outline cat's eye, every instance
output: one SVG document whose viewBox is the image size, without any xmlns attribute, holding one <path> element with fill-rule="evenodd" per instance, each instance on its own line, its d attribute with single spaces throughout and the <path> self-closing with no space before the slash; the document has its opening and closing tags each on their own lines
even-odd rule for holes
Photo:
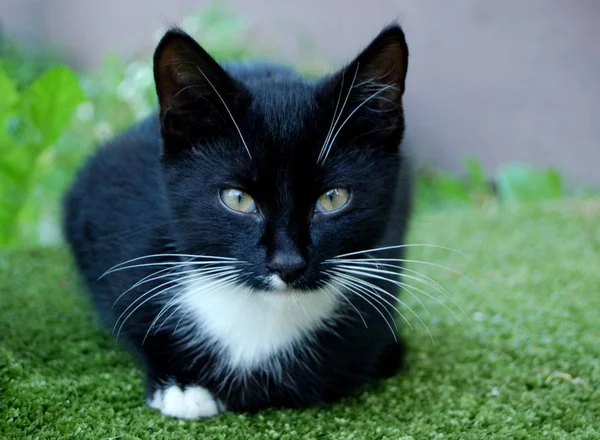
<svg viewBox="0 0 600 440">
<path fill-rule="evenodd" d="M 225 206 L 235 211 L 243 213 L 251 213 L 256 212 L 256 205 L 253 199 L 250 195 L 243 191 L 235 188 L 227 188 L 221 191 L 220 196 L 222 201 Z"/>
<path fill-rule="evenodd" d="M 346 206 L 350 198 L 350 194 L 349 190 L 342 188 L 335 188 L 327 191 L 320 196 L 316 204 L 315 209 L 316 212 L 325 214 L 334 212 L 339 210 Z"/>
</svg>

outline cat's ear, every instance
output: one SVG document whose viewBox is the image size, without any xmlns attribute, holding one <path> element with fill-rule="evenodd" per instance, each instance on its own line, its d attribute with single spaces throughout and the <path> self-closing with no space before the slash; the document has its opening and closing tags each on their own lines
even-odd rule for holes
<svg viewBox="0 0 600 440">
<path fill-rule="evenodd" d="M 405 88 L 405 82 L 408 64 L 408 49 L 404 34 L 399 25 L 393 25 L 386 28 L 346 67 L 326 80 L 325 91 L 330 106 L 343 111 L 340 123 L 347 118 L 354 120 L 349 122 L 359 122 L 358 126 L 354 125 L 356 130 L 363 130 L 365 135 L 369 133 L 376 133 L 384 136 L 403 131 L 404 125 L 402 107 L 402 99 Z"/>
<path fill-rule="evenodd" d="M 197 142 L 199 137 L 210 137 L 218 134 L 220 130 L 226 129 L 230 123 L 228 112 L 232 111 L 237 98 L 241 92 L 240 88 L 216 61 L 190 36 L 181 30 L 174 29 L 167 32 L 158 45 L 154 55 L 154 76 L 159 104 L 162 133 L 165 142 L 164 149 L 171 154 L 193 147 L 192 142 Z"/>
</svg>

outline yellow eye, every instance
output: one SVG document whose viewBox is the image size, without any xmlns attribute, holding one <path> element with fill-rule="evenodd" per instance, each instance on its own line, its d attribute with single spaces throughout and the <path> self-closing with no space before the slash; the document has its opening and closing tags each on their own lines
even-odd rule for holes
<svg viewBox="0 0 600 440">
<path fill-rule="evenodd" d="M 317 212 L 324 213 L 328 213 L 336 211 L 342 208 L 347 204 L 350 197 L 350 193 L 347 189 L 343 188 L 335 188 L 327 191 L 319 197 L 315 209 Z"/>
<path fill-rule="evenodd" d="M 252 197 L 248 194 L 238 189 L 232 188 L 228 188 L 221 191 L 220 195 L 221 199 L 225 206 L 235 211 L 245 213 L 251 213 L 256 211 L 256 206 L 254 201 Z"/>
</svg>

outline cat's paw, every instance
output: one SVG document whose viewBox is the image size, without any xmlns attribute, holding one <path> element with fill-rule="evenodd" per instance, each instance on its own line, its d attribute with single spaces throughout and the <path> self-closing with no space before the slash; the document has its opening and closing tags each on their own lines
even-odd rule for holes
<svg viewBox="0 0 600 440">
<path fill-rule="evenodd" d="M 160 410 L 162 414 L 173 417 L 184 419 L 192 419 L 213 417 L 224 410 L 222 406 L 212 395 L 207 389 L 199 386 L 188 386 L 183 389 L 176 385 L 171 385 L 166 387 L 157 389 L 148 401 L 148 405 L 152 408 Z"/>
</svg>

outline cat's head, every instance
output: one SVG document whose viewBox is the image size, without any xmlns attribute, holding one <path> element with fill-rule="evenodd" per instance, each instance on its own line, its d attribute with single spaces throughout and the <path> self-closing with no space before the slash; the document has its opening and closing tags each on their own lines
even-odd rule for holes
<svg viewBox="0 0 600 440">
<path fill-rule="evenodd" d="M 371 248 L 377 244 L 385 230 L 394 204 L 399 171 L 403 158 L 399 147 L 404 131 L 402 103 L 408 59 L 408 50 L 401 27 L 391 26 L 382 31 L 354 60 L 338 72 L 316 80 L 306 79 L 285 68 L 266 65 L 234 66 L 226 71 L 189 36 L 178 30 L 168 31 L 155 52 L 154 69 L 163 139 L 162 158 L 178 250 L 184 253 L 240 260 L 241 279 L 246 285 L 263 290 L 312 290 L 328 282 L 325 261 L 339 255 Z"/>
</svg>

